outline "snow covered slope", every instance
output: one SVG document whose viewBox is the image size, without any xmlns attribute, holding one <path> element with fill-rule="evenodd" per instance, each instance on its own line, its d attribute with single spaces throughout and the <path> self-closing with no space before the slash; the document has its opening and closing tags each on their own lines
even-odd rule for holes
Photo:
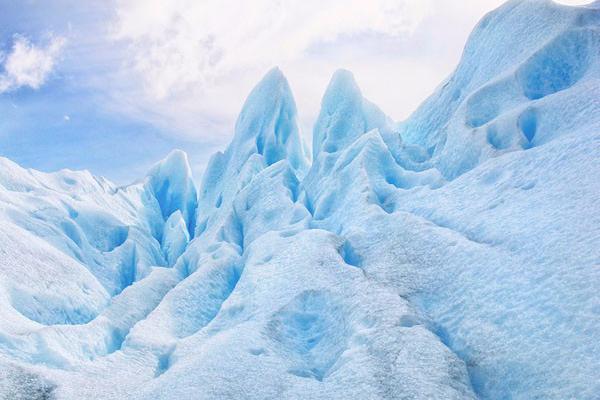
<svg viewBox="0 0 600 400">
<path fill-rule="evenodd" d="M 547 0 L 512 0 L 484 18 L 473 32 L 457 71 L 406 121 L 396 124 L 363 96 L 350 71 L 337 71 L 326 91 L 313 135 L 312 164 L 299 137 L 295 100 L 280 70 L 273 68 L 248 96 L 227 151 L 214 155 L 197 189 L 184 154 L 176 150 L 151 170 L 145 179 L 123 188 L 84 172 L 62 171 L 50 174 L 25 169 L 0 158 L 0 398 L 115 399 L 351 399 L 533 399 L 597 399 L 600 394 L 600 77 L 600 3 L 579 7 L 562 6 Z"/>
</svg>

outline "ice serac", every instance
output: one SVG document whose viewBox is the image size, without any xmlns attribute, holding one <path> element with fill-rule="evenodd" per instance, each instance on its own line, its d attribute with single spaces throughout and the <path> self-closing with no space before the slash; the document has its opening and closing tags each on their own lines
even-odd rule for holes
<svg viewBox="0 0 600 400">
<path fill-rule="evenodd" d="M 344 148 L 355 141 L 360 135 L 373 129 L 379 129 L 384 137 L 392 136 L 392 121 L 377 106 L 364 98 L 351 72 L 342 69 L 335 72 L 322 99 L 321 110 L 313 131 L 313 160 L 317 160 L 321 153 L 334 153 Z"/>
<path fill-rule="evenodd" d="M 155 165 L 149 172 L 147 176 L 147 187 L 155 198 L 161 211 L 163 221 L 167 221 L 174 212 L 179 211 L 189 233 L 192 236 L 195 228 L 195 219 L 197 204 L 197 194 L 187 156 L 183 151 L 175 150 L 168 155 L 165 159 Z"/>
<path fill-rule="evenodd" d="M 171 214 L 167 220 L 163 231 L 163 235 L 161 243 L 161 247 L 169 265 L 174 265 L 178 258 L 184 251 L 187 246 L 190 239 L 186 224 L 179 209 Z"/>
<path fill-rule="evenodd" d="M 236 161 L 243 162 L 255 153 L 261 155 L 266 166 L 281 160 L 286 159 L 294 169 L 299 170 L 307 167 L 306 159 L 299 134 L 296 105 L 288 82 L 279 68 L 272 68 L 251 92 L 246 101 L 236 123 L 234 138 L 231 145 L 238 157 Z"/>
<path fill-rule="evenodd" d="M 253 180 L 259 172 L 278 162 L 284 162 L 295 174 L 303 175 L 309 166 L 299 132 L 295 102 L 287 80 L 277 67 L 268 72 L 252 91 L 245 102 L 235 127 L 234 138 L 224 153 L 217 153 L 211 159 L 204 175 L 200 189 L 196 233 L 199 235 L 221 225 L 226 218 L 235 218 L 232 207 L 235 195 Z"/>
<path fill-rule="evenodd" d="M 600 104 L 597 100 L 599 71 L 600 25 L 598 21 L 597 3 L 580 7 L 570 7 L 548 0 L 511 0 L 482 19 L 469 38 L 457 69 L 415 113 L 398 127 L 405 141 L 426 148 L 431 156 L 431 161 L 447 179 L 453 179 L 489 159 L 507 152 L 535 147 L 578 129 L 593 129 L 600 119 Z"/>
<path fill-rule="evenodd" d="M 313 131 L 313 163 L 303 183 L 306 203 L 315 218 L 314 225 L 325 226 L 321 221 L 327 219 L 334 221 L 357 214 L 357 209 L 375 205 L 387 211 L 393 210 L 393 205 L 387 203 L 386 199 L 390 193 L 398 189 L 408 190 L 416 186 L 439 186 L 443 181 L 438 171 L 432 168 L 419 146 L 404 144 L 391 119 L 384 114 L 376 105 L 364 98 L 351 72 L 339 69 L 332 77 L 321 103 L 321 110 Z M 340 227 L 329 226 L 334 230 Z"/>
</svg>

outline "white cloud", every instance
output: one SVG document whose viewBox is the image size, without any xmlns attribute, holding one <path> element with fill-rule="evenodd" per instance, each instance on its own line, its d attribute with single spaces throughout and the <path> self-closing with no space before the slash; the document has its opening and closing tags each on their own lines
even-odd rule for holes
<svg viewBox="0 0 600 400">
<path fill-rule="evenodd" d="M 0 93 L 17 89 L 23 87 L 29 87 L 33 89 L 37 89 L 43 85 L 52 71 L 55 65 L 58 56 L 65 43 L 65 39 L 61 37 L 52 37 L 46 47 L 39 47 L 33 44 L 25 37 L 16 35 L 14 41 L 11 51 L 7 54 L 0 58 L 0 62 L 2 65 L 2 71 L 0 74 Z"/>
<path fill-rule="evenodd" d="M 103 104 L 113 111 L 148 122 L 171 134 L 220 147 L 228 142 L 238 115 L 247 94 L 269 68 L 279 66 L 288 78 L 297 102 L 303 134 L 309 142 L 313 123 L 319 111 L 321 97 L 332 74 L 338 68 L 346 68 L 354 72 L 359 85 L 367 97 L 380 106 L 394 119 L 404 119 L 449 75 L 457 63 L 469 33 L 484 14 L 501 4 L 505 0 L 462 0 L 460 6 L 446 0 L 257 0 L 247 1 L 193 0 L 115 0 L 114 16 L 109 25 L 107 47 L 101 52 L 93 51 L 108 60 L 105 78 L 96 81 L 96 88 L 109 95 Z"/>
<path fill-rule="evenodd" d="M 166 1 L 158 0 L 128 0 L 118 2 L 117 18 L 113 33 L 115 39 L 124 41 L 129 45 L 133 55 L 131 66 L 142 80 L 149 94 L 160 100 L 187 90 L 192 86 L 205 87 L 216 84 L 232 72 L 254 68 L 266 68 L 300 58 L 311 47 L 320 43 L 333 41 L 340 37 L 365 33 L 374 33 L 394 37 L 410 34 L 427 14 L 431 6 L 431 0 L 257 0 L 249 2 L 223 2 L 219 0 L 207 0 L 203 1 L 183 0 Z"/>
<path fill-rule="evenodd" d="M 364 94 L 395 120 L 404 119 L 451 73 L 459 59 L 468 34 L 483 15 L 501 4 L 504 0 L 285 0 L 112 0 L 96 2 L 75 2 L 66 10 L 50 3 L 36 8 L 30 23 L 38 30 L 51 30 L 68 39 L 69 47 L 62 50 L 65 39 L 31 42 L 22 37 L 13 37 L 14 44 L 0 59 L 0 93 L 22 86 L 39 87 L 48 80 L 60 57 L 60 71 L 70 95 L 56 101 L 72 101 L 74 92 L 82 100 L 78 114 L 89 112 L 89 100 L 102 116 L 117 115 L 120 121 L 134 121 L 152 126 L 151 135 L 160 134 L 165 142 L 182 147 L 192 142 L 190 158 L 198 161 L 194 171 L 199 171 L 212 153 L 229 142 L 238 115 L 246 96 L 267 70 L 278 65 L 289 80 L 298 106 L 301 128 L 308 143 L 327 83 L 337 67 L 352 70 Z M 76 103 L 63 106 L 71 112 Z M 7 20 L 17 20 L 9 14 Z"/>
</svg>

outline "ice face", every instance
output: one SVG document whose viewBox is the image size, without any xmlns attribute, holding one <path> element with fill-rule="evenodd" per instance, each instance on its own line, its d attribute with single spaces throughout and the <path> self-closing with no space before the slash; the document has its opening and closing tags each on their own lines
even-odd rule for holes
<svg viewBox="0 0 600 400">
<path fill-rule="evenodd" d="M 298 131 L 296 106 L 290 88 L 286 79 L 277 67 L 268 72 L 258 85 L 252 90 L 245 103 L 236 124 L 234 139 L 230 147 L 240 158 L 237 162 L 243 162 L 251 154 L 256 153 L 262 156 L 267 166 L 286 158 L 293 168 L 298 170 L 306 167 L 306 160 Z"/>
<path fill-rule="evenodd" d="M 234 203 L 237 195 L 262 171 L 281 164 L 288 165 L 291 174 L 301 176 L 305 173 L 308 163 L 299 134 L 295 102 L 286 79 L 278 68 L 273 68 L 259 83 L 248 96 L 236 125 L 234 138 L 224 153 L 217 153 L 211 159 L 204 175 L 200 190 L 196 232 L 196 236 L 202 235 L 236 242 L 239 246 L 243 233 L 237 216 L 242 212 Z M 233 225 L 239 228 L 232 229 Z"/>
<path fill-rule="evenodd" d="M 313 159 L 317 160 L 321 152 L 328 153 L 335 153 L 352 143 L 362 134 L 378 127 L 382 132 L 387 125 L 391 125 L 391 120 L 376 106 L 363 98 L 351 72 L 346 70 L 338 70 L 334 74 L 323 97 L 321 111 L 314 128 L 313 137 Z"/>
<path fill-rule="evenodd" d="M 598 122 L 597 85 L 600 40 L 595 6 L 567 7 L 548 0 L 520 1 L 508 2 L 492 13 L 488 14 L 477 26 L 467 42 L 462 59 L 456 70 L 438 90 L 406 121 L 397 125 L 406 143 L 429 149 L 431 161 L 447 179 L 453 179 L 491 158 L 507 152 L 531 148 L 572 132 L 574 127 L 578 129 L 594 129 Z M 586 109 L 586 113 L 577 113 L 577 109 Z"/>
<path fill-rule="evenodd" d="M 183 218 L 181 211 L 179 210 L 173 212 L 166 222 L 161 243 L 163 252 L 169 265 L 174 265 L 177 260 L 184 251 L 187 246 L 190 239 L 186 224 Z"/>
<path fill-rule="evenodd" d="M 164 222 L 176 211 L 180 211 L 181 215 L 190 234 L 193 234 L 195 226 L 195 218 L 197 203 L 197 194 L 187 156 L 183 151 L 175 150 L 169 154 L 166 158 L 154 166 L 148 174 L 146 185 L 158 203 Z"/>
<path fill-rule="evenodd" d="M 300 398 L 331 399 L 431 399 L 564 398 L 595 399 L 600 391 L 599 326 L 600 192 L 600 101 L 598 3 L 584 7 L 566 7 L 544 0 L 511 1 L 484 18 L 472 34 L 456 72 L 406 121 L 396 124 L 363 96 L 350 71 L 336 71 L 322 101 L 322 109 L 314 129 L 312 165 L 307 162 L 299 135 L 294 97 L 281 71 L 272 69 L 250 94 L 239 117 L 231 145 L 211 159 L 196 195 L 185 153 L 175 151 L 152 169 L 143 183 L 120 188 L 86 172 L 61 171 L 53 174 L 25 170 L 8 160 L 0 159 L 0 395 L 29 398 L 40 393 L 62 399 L 89 398 L 143 399 Z"/>
</svg>

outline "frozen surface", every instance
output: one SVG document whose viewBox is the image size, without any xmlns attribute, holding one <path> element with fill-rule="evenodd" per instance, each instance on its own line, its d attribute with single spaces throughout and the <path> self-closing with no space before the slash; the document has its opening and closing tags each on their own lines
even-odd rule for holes
<svg viewBox="0 0 600 400">
<path fill-rule="evenodd" d="M 336 71 L 327 89 L 313 134 L 312 164 L 308 158 L 298 130 L 296 105 L 286 78 L 273 68 L 249 95 L 237 122 L 232 142 L 224 152 L 215 154 L 196 189 L 185 154 L 175 150 L 137 183 L 122 188 L 86 172 L 61 171 L 50 174 L 25 169 L 0 157 L 0 399 L 351 399 L 597 399 L 600 392 L 600 113 L 600 3 L 572 8 L 544 0 L 510 1 L 484 18 L 473 32 L 457 69 L 407 121 L 395 123 L 363 96 L 350 71 Z"/>
<path fill-rule="evenodd" d="M 195 226 L 195 218 L 197 203 L 197 195 L 186 154 L 179 150 L 175 150 L 168 155 L 166 159 L 158 163 L 152 168 L 147 177 L 145 186 L 155 199 L 164 221 L 168 219 L 176 212 L 179 212 L 185 227 L 193 234 Z"/>
</svg>

